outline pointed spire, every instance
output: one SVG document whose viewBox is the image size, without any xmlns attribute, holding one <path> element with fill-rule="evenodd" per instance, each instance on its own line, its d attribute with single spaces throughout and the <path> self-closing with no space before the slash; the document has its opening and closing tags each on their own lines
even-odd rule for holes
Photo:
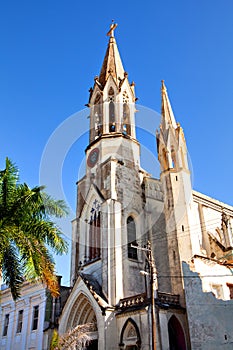
<svg viewBox="0 0 233 350">
<path fill-rule="evenodd" d="M 99 83 L 104 87 L 109 75 L 111 74 L 115 80 L 117 84 L 118 86 L 119 84 L 119 77 L 121 81 L 123 78 L 124 80 L 124 70 L 123 66 L 117 46 L 116 41 L 114 35 L 114 30 L 116 29 L 117 25 L 117 24 L 112 22 L 109 32 L 106 34 L 110 37 L 107 49 L 101 70 L 99 78 Z"/>
<path fill-rule="evenodd" d="M 170 102 L 168 97 L 167 90 L 163 79 L 162 81 L 161 93 L 162 97 L 162 104 L 161 113 L 163 117 L 163 120 L 174 127 L 175 130 L 177 128 L 177 124 L 172 110 Z"/>
</svg>

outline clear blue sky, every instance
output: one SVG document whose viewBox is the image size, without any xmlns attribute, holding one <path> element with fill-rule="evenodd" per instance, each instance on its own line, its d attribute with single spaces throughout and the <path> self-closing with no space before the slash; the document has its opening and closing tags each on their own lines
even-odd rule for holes
<svg viewBox="0 0 233 350">
<path fill-rule="evenodd" d="M 233 0 L 209 0 L 121 1 L 44 1 L 10 1 L 0 3 L 0 112 L 1 120 L 0 153 L 0 168 L 3 168 L 5 157 L 9 157 L 19 166 L 22 180 L 33 186 L 39 184 L 39 171 L 42 154 L 46 144 L 54 130 L 71 115 L 83 109 L 88 100 L 88 90 L 93 84 L 94 76 L 99 74 L 108 41 L 106 33 L 113 18 L 118 24 L 116 35 L 117 41 L 124 65 L 130 80 L 136 81 L 136 92 L 141 105 L 160 111 L 160 81 L 164 78 L 177 121 L 183 126 L 193 167 L 194 189 L 233 205 L 232 175 L 233 169 L 233 136 Z M 77 133 L 80 143 L 75 144 L 69 151 L 61 169 L 65 196 L 70 206 L 75 209 L 76 183 L 78 178 L 79 162 L 83 159 L 87 138 L 81 136 L 78 124 Z M 58 272 L 64 275 L 63 283 L 68 281 L 69 259 L 58 261 Z M 68 222 L 66 226 L 66 235 L 70 238 L 71 226 Z M 58 157 L 59 149 L 53 156 Z"/>
</svg>

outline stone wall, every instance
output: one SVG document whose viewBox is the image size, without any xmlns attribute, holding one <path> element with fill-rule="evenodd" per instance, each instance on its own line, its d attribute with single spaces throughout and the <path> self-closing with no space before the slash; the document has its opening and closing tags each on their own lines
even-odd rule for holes
<svg viewBox="0 0 233 350">
<path fill-rule="evenodd" d="M 232 325 L 233 305 L 233 300 L 227 300 L 219 299 L 211 292 L 203 292 L 202 281 L 199 274 L 191 271 L 190 267 L 187 263 L 183 263 L 184 284 L 188 318 L 190 335 L 191 346 L 192 350 L 217 350 L 221 349 L 228 350 L 232 350 L 233 346 L 233 329 Z M 228 275 L 232 278 L 230 270 L 226 267 L 222 266 L 222 270 L 223 275 Z M 214 279 L 213 266 L 209 267 L 206 266 L 205 276 L 207 276 L 207 270 L 209 270 L 208 275 L 211 275 L 211 270 Z M 221 278 L 216 276 L 215 274 L 216 279 L 220 284 Z"/>
</svg>

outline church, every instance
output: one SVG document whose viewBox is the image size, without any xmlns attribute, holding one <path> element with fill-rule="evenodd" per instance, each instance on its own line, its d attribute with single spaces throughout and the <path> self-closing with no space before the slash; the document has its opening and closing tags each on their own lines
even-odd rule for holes
<svg viewBox="0 0 233 350">
<path fill-rule="evenodd" d="M 77 202 L 76 217 L 72 223 L 71 281 L 72 289 L 59 321 L 59 333 L 63 334 L 76 326 L 89 323 L 93 324 L 88 350 L 140 350 L 233 349 L 233 330 L 232 325 L 233 301 L 233 207 L 193 190 L 192 185 L 185 138 L 181 125 L 177 123 L 170 103 L 165 84 L 162 80 L 161 93 L 161 123 L 156 135 L 158 160 L 160 164 L 160 179 L 154 178 L 140 166 L 140 145 L 137 139 L 135 121 L 136 99 L 134 83 L 129 82 L 128 75 L 123 66 L 114 34 L 117 24 L 112 24 L 108 34 L 109 41 L 99 76 L 94 77 L 94 86 L 90 90 L 88 105 L 90 112 L 89 143 L 85 149 L 86 159 L 86 174 L 77 183 Z"/>
</svg>

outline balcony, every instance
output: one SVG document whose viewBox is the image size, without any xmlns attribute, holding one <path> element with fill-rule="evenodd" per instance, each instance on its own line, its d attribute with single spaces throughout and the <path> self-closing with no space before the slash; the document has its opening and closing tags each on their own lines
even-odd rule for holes
<svg viewBox="0 0 233 350">
<path fill-rule="evenodd" d="M 145 292 L 141 294 L 125 298 L 120 300 L 119 304 L 117 307 L 117 308 L 122 310 L 130 308 L 134 308 L 140 306 L 144 306 L 148 304 L 148 300 Z"/>
<path fill-rule="evenodd" d="M 157 296 L 158 296 L 156 301 L 164 305 L 164 304 L 168 306 L 180 306 L 180 296 L 175 294 L 159 292 L 158 290 Z"/>
<path fill-rule="evenodd" d="M 141 293 L 143 294 L 140 294 L 122 299 L 120 301 L 116 308 L 121 310 L 122 311 L 131 308 L 136 308 L 149 305 L 151 302 L 150 298 L 147 297 L 146 293 Z M 180 302 L 180 296 L 175 294 L 160 292 L 158 290 L 157 294 L 157 298 L 155 299 L 155 303 L 158 307 L 167 308 L 171 307 L 179 308 L 181 307 Z"/>
</svg>

